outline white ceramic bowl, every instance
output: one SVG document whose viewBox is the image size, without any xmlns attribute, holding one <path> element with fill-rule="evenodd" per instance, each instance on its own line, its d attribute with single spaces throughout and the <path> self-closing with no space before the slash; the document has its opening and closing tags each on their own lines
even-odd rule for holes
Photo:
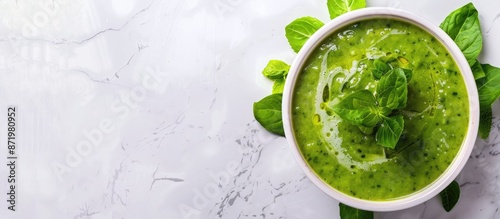
<svg viewBox="0 0 500 219">
<path fill-rule="evenodd" d="M 337 200 L 345 204 L 356 208 L 373 211 L 393 211 L 408 208 L 422 203 L 437 195 L 455 179 L 466 163 L 472 151 L 477 136 L 479 121 L 479 105 L 477 89 L 471 70 L 463 54 L 451 38 L 437 26 L 409 12 L 391 8 L 366 8 L 347 13 L 336 18 L 327 23 L 310 38 L 299 52 L 292 65 L 287 78 L 283 96 L 283 103 L 282 108 L 283 122 L 288 142 L 291 147 L 294 157 L 304 172 L 313 183 L 326 193 Z M 347 25 L 360 21 L 381 18 L 398 20 L 410 23 L 419 27 L 425 30 L 441 42 L 450 53 L 457 64 L 461 72 L 465 82 L 469 99 L 470 113 L 469 118 L 468 131 L 464 141 L 455 158 L 446 170 L 432 183 L 419 191 L 399 199 L 387 201 L 376 201 L 364 200 L 350 196 L 339 191 L 329 185 L 316 175 L 304 158 L 296 142 L 294 133 L 292 128 L 291 113 L 293 90 L 297 80 L 298 75 L 302 73 L 303 66 L 312 52 L 326 39 L 333 33 Z"/>
</svg>

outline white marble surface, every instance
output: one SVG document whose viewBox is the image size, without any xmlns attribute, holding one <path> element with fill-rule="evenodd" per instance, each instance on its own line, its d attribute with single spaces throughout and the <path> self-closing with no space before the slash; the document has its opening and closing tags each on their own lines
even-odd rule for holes
<svg viewBox="0 0 500 219">
<path fill-rule="evenodd" d="M 297 17 L 311 15 L 327 22 L 328 14 L 324 0 L 317 1 L 305 0 L 168 0 L 164 1 L 112 0 L 108 1 L 60 0 L 34 0 L 14 1 L 2 0 L 0 6 L 0 115 L 6 116 L 8 105 L 18 106 L 18 138 L 17 195 L 16 212 L 7 211 L 6 117 L 0 118 L 0 157 L 0 218 L 334 218 L 338 218 L 338 202 L 324 194 L 309 181 L 295 163 L 284 138 L 273 136 L 262 129 L 252 116 L 252 104 L 271 92 L 271 82 L 261 76 L 260 72 L 269 59 L 276 58 L 291 62 L 295 56 L 284 37 L 284 26 Z M 462 197 L 453 211 L 448 214 L 443 210 L 437 198 L 407 210 L 375 214 L 377 218 L 500 218 L 500 121 L 496 118 L 492 134 L 487 141 L 479 140 L 468 163 L 458 179 L 462 188 Z M 473 0 L 480 13 L 485 40 L 481 61 L 500 66 L 500 0 Z M 367 0 L 369 6 L 390 6 L 412 11 L 438 25 L 449 12 L 465 4 L 466 0 L 418 1 Z M 500 104 L 496 103 L 494 117 L 500 117 Z"/>
</svg>

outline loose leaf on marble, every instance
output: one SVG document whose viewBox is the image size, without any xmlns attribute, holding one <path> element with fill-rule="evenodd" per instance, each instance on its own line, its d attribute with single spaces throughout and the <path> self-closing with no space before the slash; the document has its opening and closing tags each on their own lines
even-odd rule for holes
<svg viewBox="0 0 500 219">
<path fill-rule="evenodd" d="M 369 128 L 373 127 L 379 123 L 381 119 L 381 110 L 378 109 L 376 99 L 370 91 L 366 90 L 359 90 L 345 98 L 333 107 L 333 111 L 340 117 L 347 122 L 354 125 L 360 126 L 364 126 Z"/>
<path fill-rule="evenodd" d="M 485 73 L 485 77 L 481 79 L 476 81 L 476 84 L 478 88 L 480 104 L 481 106 L 485 106 L 491 107 L 492 104 L 499 98 L 500 94 L 500 68 L 492 66 L 488 64 L 483 64 L 481 66 Z"/>
<path fill-rule="evenodd" d="M 389 108 L 390 109 L 401 109 L 406 106 L 408 93 L 407 82 L 406 76 L 403 70 L 399 68 L 396 68 L 391 70 L 387 73 L 381 77 L 376 89 L 377 95 L 377 99 L 380 106 Z"/>
<path fill-rule="evenodd" d="M 266 77 L 273 80 L 282 79 L 284 79 L 288 73 L 289 69 L 290 69 L 290 65 L 280 60 L 270 60 L 265 68 L 263 69 L 262 74 Z"/>
<path fill-rule="evenodd" d="M 339 203 L 340 217 L 342 219 L 373 219 L 374 217 L 374 212 L 357 209 L 341 203 Z"/>
<path fill-rule="evenodd" d="M 386 117 L 385 117 L 376 134 L 376 140 L 377 144 L 381 145 L 388 148 L 394 149 L 396 146 L 401 136 L 403 130 L 404 124 L 404 120 L 402 115 L 396 115 L 398 116 Z"/>
<path fill-rule="evenodd" d="M 490 133 L 492 125 L 492 112 L 491 107 L 486 107 L 485 109 L 481 108 L 480 111 L 479 133 L 479 136 L 483 139 L 487 139 Z"/>
<path fill-rule="evenodd" d="M 475 80 L 481 79 L 485 77 L 486 76 L 484 70 L 483 70 L 480 62 L 476 60 L 476 62 L 471 67 L 472 72 Z"/>
<path fill-rule="evenodd" d="M 255 119 L 267 130 L 275 134 L 279 135 L 284 136 L 284 131 L 282 119 L 282 108 L 281 110 L 282 102 L 282 94 L 272 94 L 253 104 L 253 111 Z"/>
<path fill-rule="evenodd" d="M 306 16 L 307 17 L 302 17 L 295 20 L 289 24 L 285 28 L 285 34 L 288 41 L 293 50 L 297 53 L 311 36 L 319 29 L 325 24 L 317 19 L 312 17 Z"/>
<path fill-rule="evenodd" d="M 282 93 L 283 93 L 284 88 L 285 84 L 285 79 L 279 79 L 275 80 L 273 85 L 272 92 L 273 94 Z"/>
<path fill-rule="evenodd" d="M 328 0 L 327 3 L 328 10 L 330 15 L 331 20 L 332 19 L 350 11 L 366 7 L 366 1 L 364 0 Z"/>
<path fill-rule="evenodd" d="M 441 199 L 443 207 L 447 212 L 451 211 L 453 208 L 457 203 L 460 197 L 460 188 L 459 184 L 455 181 L 454 181 L 444 189 L 440 194 Z"/>
<path fill-rule="evenodd" d="M 480 26 L 478 13 L 476 9 L 472 3 L 469 3 L 454 11 L 449 15 L 445 19 L 440 26 L 455 42 L 462 51 L 470 66 L 471 66 L 475 63 L 478 56 L 482 49 L 483 39 Z"/>
<path fill-rule="evenodd" d="M 484 64 L 480 66 L 486 76 L 475 81 L 478 88 L 478 91 L 480 103 L 480 115 L 479 130 L 479 134 L 482 139 L 487 139 L 491 130 L 492 122 L 492 112 L 491 107 L 494 102 L 500 97 L 500 68 L 492 66 L 488 64 Z"/>
</svg>

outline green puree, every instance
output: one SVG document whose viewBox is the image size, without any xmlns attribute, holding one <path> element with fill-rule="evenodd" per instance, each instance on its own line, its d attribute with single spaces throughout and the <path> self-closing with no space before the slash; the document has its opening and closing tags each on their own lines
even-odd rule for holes
<svg viewBox="0 0 500 219">
<path fill-rule="evenodd" d="M 314 171 L 328 184 L 346 194 L 363 199 L 372 200 L 388 200 L 400 198 L 424 188 L 438 178 L 448 167 L 457 153 L 467 132 L 469 108 L 465 84 L 455 62 L 442 44 L 427 32 L 414 25 L 394 20 L 375 19 L 363 21 L 345 27 L 334 34 L 312 53 L 298 79 L 293 96 L 293 129 L 302 154 Z M 405 123 L 402 135 L 395 149 L 384 148 L 376 143 L 374 134 L 369 134 L 370 130 L 361 131 L 358 127 L 341 120 L 331 109 L 337 103 L 348 95 L 358 90 L 367 89 L 374 93 L 377 83 L 371 72 L 375 58 L 394 66 L 413 70 L 413 75 L 408 84 L 408 100 L 407 107 L 401 110 Z"/>
</svg>

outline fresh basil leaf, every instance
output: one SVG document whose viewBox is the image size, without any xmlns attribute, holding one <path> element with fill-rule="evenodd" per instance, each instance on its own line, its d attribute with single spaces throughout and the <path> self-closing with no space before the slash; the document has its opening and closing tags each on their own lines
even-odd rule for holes
<svg viewBox="0 0 500 219">
<path fill-rule="evenodd" d="M 455 42 L 464 54 L 464 55 L 471 67 L 475 63 L 478 56 L 482 49 L 483 40 L 479 20 L 478 13 L 476 9 L 472 3 L 469 3 L 449 14 L 440 26 Z"/>
<path fill-rule="evenodd" d="M 479 130 L 479 134 L 482 139 L 487 139 L 490 133 L 492 125 L 492 112 L 491 107 L 485 107 L 487 108 L 480 107 L 480 115 Z"/>
<path fill-rule="evenodd" d="M 276 81 L 275 79 L 272 90 L 272 94 L 283 93 L 284 88 L 285 84 L 285 79 L 277 79 Z"/>
<path fill-rule="evenodd" d="M 407 82 L 409 82 L 411 80 L 412 76 L 412 70 L 408 69 L 406 69 L 402 68 L 403 71 L 405 75 Z"/>
<path fill-rule="evenodd" d="M 377 115 L 379 116 L 374 116 L 368 117 L 373 120 L 367 121 L 369 120 L 363 122 L 363 125 L 359 125 L 358 127 L 363 133 L 367 135 L 371 135 L 375 131 L 375 127 L 382 119 L 382 118 L 387 116 L 392 113 L 392 110 L 386 107 L 370 107 L 372 115 Z M 368 127 L 364 126 L 368 124 Z"/>
<path fill-rule="evenodd" d="M 483 70 L 480 62 L 476 60 L 476 62 L 471 67 L 472 72 L 475 80 L 477 80 L 485 77 L 486 76 L 484 70 Z"/>
<path fill-rule="evenodd" d="M 391 70 L 391 67 L 389 65 L 382 61 L 378 59 L 376 59 L 373 64 L 374 64 L 374 68 L 372 71 L 373 76 L 377 79 L 379 79 L 384 75 Z"/>
<path fill-rule="evenodd" d="M 282 119 L 282 94 L 273 94 L 266 97 L 259 101 L 254 103 L 253 107 L 253 111 L 255 119 L 267 130 L 275 134 L 279 135 L 284 136 L 284 131 Z"/>
<path fill-rule="evenodd" d="M 362 121 L 361 125 L 362 125 L 369 128 L 371 127 L 375 127 L 382 119 L 377 108 L 368 108 L 368 112 Z"/>
<path fill-rule="evenodd" d="M 332 19 L 339 16 L 339 15 L 358 9 L 366 7 L 366 1 L 364 0 L 329 0 L 327 1 L 327 5 L 329 12 L 331 20 Z"/>
<path fill-rule="evenodd" d="M 376 89 L 377 93 L 377 99 L 380 106 L 389 108 L 390 109 L 401 109 L 406 107 L 408 92 L 407 84 L 407 80 L 405 74 L 403 70 L 399 68 L 395 68 L 383 76 L 381 77 Z"/>
<path fill-rule="evenodd" d="M 485 77 L 475 82 L 478 88 L 480 104 L 483 108 L 490 107 L 497 100 L 500 95 L 500 68 L 492 66 L 488 64 L 483 64 L 481 66 L 485 73 Z"/>
<path fill-rule="evenodd" d="M 460 188 L 459 184 L 455 181 L 454 181 L 444 189 L 440 194 L 441 199 L 443 207 L 447 212 L 451 211 L 453 208 L 457 203 L 460 197 Z"/>
<path fill-rule="evenodd" d="M 285 34 L 288 41 L 293 50 L 297 53 L 311 36 L 319 29 L 325 24 L 318 19 L 311 17 L 306 17 L 302 17 L 295 20 L 289 24 L 285 28 Z"/>
<path fill-rule="evenodd" d="M 377 143 L 385 147 L 387 147 L 393 149 L 395 148 L 398 142 L 404 127 L 404 120 L 402 115 L 396 115 L 398 116 L 386 117 L 385 117 L 376 134 L 376 139 Z"/>
<path fill-rule="evenodd" d="M 374 212 L 357 209 L 349 206 L 342 203 L 339 203 L 340 217 L 342 219 L 373 219 L 374 217 Z"/>
<path fill-rule="evenodd" d="M 470 19 L 477 15 L 477 11 L 472 3 L 469 3 L 461 7 L 450 13 L 440 25 L 440 28 L 444 30 L 452 39 L 456 38 L 464 29 L 469 28 L 474 25 L 475 19 Z"/>
<path fill-rule="evenodd" d="M 488 64 L 479 65 L 477 61 L 472 68 L 475 77 L 481 74 L 477 71 L 484 73 L 484 77 L 480 77 L 476 79 L 476 83 L 478 90 L 480 105 L 479 136 L 483 139 L 487 139 L 491 130 L 492 122 L 492 112 L 491 107 L 494 102 L 500 97 L 500 68 L 492 66 Z"/>
<path fill-rule="evenodd" d="M 345 98 L 333 107 L 333 111 L 338 115 L 344 120 L 351 124 L 361 126 L 365 126 L 369 128 L 374 127 L 381 119 L 375 98 L 371 92 L 367 90 L 359 90 Z"/>
<path fill-rule="evenodd" d="M 280 60 L 270 60 L 265 68 L 263 69 L 262 74 L 266 77 L 270 79 L 284 79 L 288 73 L 290 66 L 286 63 Z"/>
<path fill-rule="evenodd" d="M 378 107 L 377 109 L 377 113 L 383 117 L 386 117 L 391 114 L 393 110 L 386 107 Z"/>
</svg>

